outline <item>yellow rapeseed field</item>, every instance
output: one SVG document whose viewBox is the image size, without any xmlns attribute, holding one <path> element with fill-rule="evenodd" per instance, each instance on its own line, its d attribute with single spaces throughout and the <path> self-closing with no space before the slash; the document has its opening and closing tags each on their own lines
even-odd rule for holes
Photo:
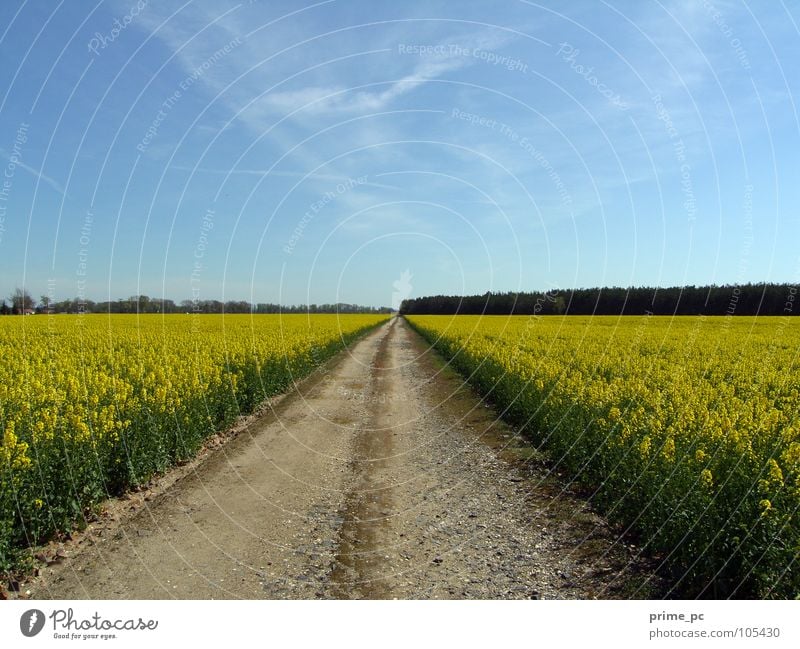
<svg viewBox="0 0 800 649">
<path fill-rule="evenodd" d="M 80 520 L 87 508 L 109 495 L 149 480 L 153 474 L 196 452 L 205 438 L 268 397 L 285 390 L 363 332 L 387 318 L 379 315 L 240 315 L 230 316 L 182 314 L 178 315 L 44 315 L 0 318 L 0 517 L 0 570 L 12 567 L 20 549 Z"/>
<path fill-rule="evenodd" d="M 800 318 L 642 317 L 412 316 L 408 320 L 480 390 L 489 397 L 547 453 L 553 468 L 563 469 L 592 494 L 591 501 L 658 558 L 678 592 L 711 595 L 797 597 L 800 590 Z"/>
</svg>

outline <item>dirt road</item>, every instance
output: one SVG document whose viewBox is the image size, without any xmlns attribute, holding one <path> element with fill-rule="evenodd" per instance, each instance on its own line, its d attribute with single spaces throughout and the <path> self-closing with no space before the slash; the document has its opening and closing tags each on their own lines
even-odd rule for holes
<svg viewBox="0 0 800 649">
<path fill-rule="evenodd" d="M 584 501 L 567 493 L 526 448 L 401 319 L 394 319 L 359 341 L 265 414 L 249 423 L 245 430 L 167 488 L 155 489 L 135 512 L 95 524 L 65 548 L 66 558 L 47 568 L 30 586 L 32 597 L 49 598 L 604 598 L 648 595 L 638 588 L 644 573 L 599 517 L 589 511 Z"/>
</svg>

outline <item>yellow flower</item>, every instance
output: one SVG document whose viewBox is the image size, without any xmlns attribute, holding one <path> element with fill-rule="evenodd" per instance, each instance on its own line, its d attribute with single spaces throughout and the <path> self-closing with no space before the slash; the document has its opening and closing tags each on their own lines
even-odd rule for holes
<svg viewBox="0 0 800 649">
<path fill-rule="evenodd" d="M 649 436 L 645 436 L 642 440 L 639 445 L 639 450 L 642 457 L 649 457 L 649 454 L 651 446 L 651 439 Z"/>
<path fill-rule="evenodd" d="M 670 462 L 674 461 L 675 457 L 675 442 L 673 438 L 669 438 L 665 443 L 662 450 L 662 455 L 666 460 Z"/>
<path fill-rule="evenodd" d="M 775 459 L 771 458 L 768 461 L 768 474 L 770 482 L 776 485 L 782 485 L 784 480 L 782 471 Z"/>
</svg>

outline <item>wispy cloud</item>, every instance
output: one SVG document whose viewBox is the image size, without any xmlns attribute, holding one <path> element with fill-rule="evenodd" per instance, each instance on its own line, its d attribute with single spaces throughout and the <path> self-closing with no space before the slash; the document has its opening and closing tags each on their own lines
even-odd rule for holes
<svg viewBox="0 0 800 649">
<path fill-rule="evenodd" d="M 231 125 L 242 127 L 259 138 L 258 149 L 279 151 L 302 169 L 316 169 L 324 166 L 336 180 L 360 175 L 383 164 L 399 164 L 397 146 L 384 151 L 377 143 L 408 138 L 407 124 L 413 128 L 419 121 L 376 118 L 372 124 L 369 116 L 403 108 L 408 99 L 431 82 L 450 78 L 467 68 L 486 65 L 471 56 L 450 55 L 449 45 L 458 44 L 460 48 L 497 51 L 520 37 L 502 29 L 476 29 L 475 25 L 419 23 L 406 19 L 377 28 L 344 29 L 320 22 L 317 10 L 294 12 L 256 27 L 248 19 L 249 6 L 225 15 L 212 4 L 201 0 L 185 8 L 179 15 L 165 23 L 170 10 L 152 4 L 135 26 L 152 32 L 175 56 L 175 61 L 187 74 L 198 67 L 218 47 L 238 37 L 242 42 L 231 55 L 222 58 L 206 71 L 192 92 L 227 109 Z M 418 56 L 399 53 L 399 43 L 443 44 L 446 54 Z M 366 147 L 362 153 L 328 162 L 338 150 L 340 132 L 352 150 Z M 237 174 L 261 175 L 259 170 L 237 170 Z M 305 143 L 302 132 L 315 134 L 313 142 Z M 193 37 L 203 29 L 203 38 Z"/>
<path fill-rule="evenodd" d="M 366 30 L 349 34 L 363 36 L 356 53 L 349 38 L 345 50 L 338 40 L 345 35 L 334 29 L 309 39 L 307 33 L 291 38 L 293 21 L 305 10 L 291 12 L 264 25 L 255 34 L 246 19 L 246 8 L 221 18 L 213 5 L 200 2 L 185 8 L 177 18 L 164 22 L 170 11 L 152 6 L 137 24 L 153 33 L 176 55 L 176 59 L 187 72 L 194 70 L 207 58 L 213 43 L 225 43 L 236 37 L 244 40 L 235 53 L 221 60 L 202 76 L 211 97 L 223 91 L 220 101 L 229 106 L 240 122 L 261 133 L 278 118 L 291 114 L 296 121 L 322 115 L 366 113 L 383 110 L 426 83 L 450 73 L 477 64 L 474 58 L 448 53 L 420 57 L 399 55 L 386 59 L 395 50 L 386 47 L 386 34 L 379 41 Z M 446 46 L 457 44 L 463 49 L 497 50 L 516 40 L 516 35 L 505 31 L 489 29 L 464 33 L 439 34 L 431 43 Z M 393 29 L 396 41 L 414 42 L 420 35 L 414 31 L 414 23 L 399 22 Z M 270 26 L 271 39 L 263 39 L 264 29 Z M 203 39 L 193 38 L 202 29 Z"/>
<path fill-rule="evenodd" d="M 352 177 L 330 174 L 308 173 L 276 170 L 239 168 L 225 169 L 218 169 L 203 167 L 195 167 L 184 165 L 171 165 L 170 169 L 174 170 L 227 176 L 236 175 L 243 175 L 261 177 L 271 176 L 324 181 L 331 183 L 340 183 L 352 181 Z M 361 186 L 385 189 L 399 189 L 397 186 L 366 181 L 358 183 Z"/>
<path fill-rule="evenodd" d="M 309 87 L 291 91 L 271 93 L 264 98 L 263 103 L 271 107 L 279 114 L 286 114 L 301 110 L 310 114 L 328 114 L 332 112 L 349 113 L 368 113 L 382 110 L 392 105 L 395 100 L 412 91 L 426 82 L 440 77 L 445 73 L 459 69 L 468 64 L 465 58 L 461 57 L 430 61 L 424 61 L 418 64 L 411 73 L 397 80 L 379 84 L 389 86 L 385 89 L 377 91 L 355 90 L 340 86 L 332 87 Z"/>
</svg>

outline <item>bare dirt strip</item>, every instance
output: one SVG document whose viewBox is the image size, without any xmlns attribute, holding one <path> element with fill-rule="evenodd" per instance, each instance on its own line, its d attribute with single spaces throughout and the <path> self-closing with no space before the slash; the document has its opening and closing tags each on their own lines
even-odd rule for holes
<svg viewBox="0 0 800 649">
<path fill-rule="evenodd" d="M 143 495 L 116 502 L 107 514 L 59 548 L 38 577 L 21 587 L 34 598 L 80 599 L 241 598 L 590 598 L 651 597 L 649 572 L 581 497 L 568 492 L 531 450 L 438 358 L 401 318 L 394 318 L 356 343 L 258 417 L 251 418 L 240 434 L 191 466 L 163 479 Z"/>
</svg>

